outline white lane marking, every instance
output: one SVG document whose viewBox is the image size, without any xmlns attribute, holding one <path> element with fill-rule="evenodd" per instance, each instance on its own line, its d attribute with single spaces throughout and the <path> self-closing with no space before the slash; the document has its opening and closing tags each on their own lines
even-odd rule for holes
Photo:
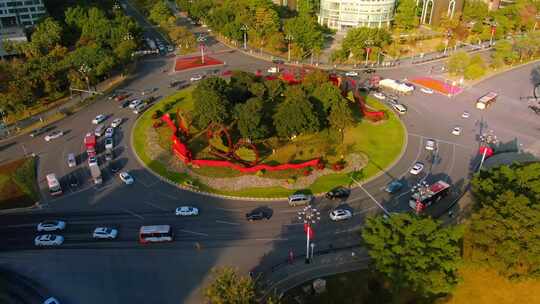
<svg viewBox="0 0 540 304">
<path fill-rule="evenodd" d="M 445 140 L 437 138 L 424 136 L 419 134 L 412 133 L 408 133 L 408 135 L 418 137 L 423 139 L 426 138 L 432 139 L 438 142 L 454 145 L 469 149 L 469 148 L 473 147 L 471 146 L 463 145 L 458 143 Z"/>
<path fill-rule="evenodd" d="M 153 207 L 160 210 L 165 211 L 170 211 L 170 210 L 157 205 L 149 202 L 142 202 L 145 204 Z"/>
<path fill-rule="evenodd" d="M 144 217 L 134 212 L 124 208 L 122 210 L 130 214 L 135 217 L 140 218 L 138 219 L 144 220 Z"/>
<path fill-rule="evenodd" d="M 218 220 L 215 221 L 215 222 L 224 224 L 235 225 L 241 225 L 238 223 L 230 222 Z"/>
<path fill-rule="evenodd" d="M 256 238 L 253 240 L 260 241 L 286 241 L 289 239 L 287 238 Z"/>
<path fill-rule="evenodd" d="M 189 230 L 181 229 L 180 231 L 187 233 L 193 234 L 195 235 L 208 236 L 208 234 L 204 233 L 197 232 Z"/>
<path fill-rule="evenodd" d="M 390 216 L 390 214 L 375 198 L 363 187 L 361 183 L 354 179 L 352 179 L 359 187 L 361 189 L 372 199 L 375 204 L 389 216 Z"/>
</svg>

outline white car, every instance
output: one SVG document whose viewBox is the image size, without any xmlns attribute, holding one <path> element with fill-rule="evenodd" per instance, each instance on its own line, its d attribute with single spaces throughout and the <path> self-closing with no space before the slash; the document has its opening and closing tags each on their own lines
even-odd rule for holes
<svg viewBox="0 0 540 304">
<path fill-rule="evenodd" d="M 116 238 L 118 234 L 118 230 L 116 229 L 105 227 L 96 227 L 93 233 L 93 238 L 98 239 L 114 239 Z"/>
<path fill-rule="evenodd" d="M 142 103 L 140 104 L 136 107 L 135 108 L 133 111 L 134 114 L 139 114 L 143 112 L 146 108 L 146 104 Z"/>
<path fill-rule="evenodd" d="M 53 297 L 50 297 L 46 299 L 43 303 L 44 304 L 60 304 L 59 300 L 57 300 L 57 299 Z"/>
<path fill-rule="evenodd" d="M 131 109 L 134 109 L 135 108 L 142 103 L 142 100 L 138 99 L 134 99 L 136 100 L 131 101 L 128 107 Z"/>
<path fill-rule="evenodd" d="M 107 139 L 106 137 L 105 144 L 105 149 L 110 150 L 112 150 L 114 148 L 114 144 L 113 139 L 112 137 L 108 137 Z"/>
<path fill-rule="evenodd" d="M 58 235 L 46 234 L 44 235 L 40 235 L 35 238 L 34 242 L 35 246 L 58 246 L 62 244 L 64 240 L 63 236 Z"/>
<path fill-rule="evenodd" d="M 98 165 L 98 162 L 97 157 L 93 156 L 94 157 L 90 157 L 89 156 L 88 161 L 89 166 Z"/>
<path fill-rule="evenodd" d="M 96 116 L 92 121 L 92 123 L 97 125 L 106 120 L 107 117 L 103 114 L 100 114 Z"/>
<path fill-rule="evenodd" d="M 355 77 L 359 75 L 358 72 L 354 71 L 349 71 L 345 73 L 345 76 Z"/>
<path fill-rule="evenodd" d="M 119 178 L 126 184 L 129 185 L 134 183 L 134 180 L 132 176 L 127 172 L 122 172 L 119 174 Z"/>
<path fill-rule="evenodd" d="M 435 92 L 431 89 L 427 88 L 423 88 L 419 89 L 422 90 L 420 91 L 426 94 L 432 94 Z"/>
<path fill-rule="evenodd" d="M 418 175 L 423 169 L 425 164 L 418 162 L 417 163 L 416 162 L 412 168 L 411 168 L 409 172 L 414 175 Z"/>
<path fill-rule="evenodd" d="M 198 74 L 194 75 L 190 78 L 190 80 L 191 82 L 198 81 L 202 79 L 203 77 L 202 75 Z"/>
<path fill-rule="evenodd" d="M 436 144 L 435 140 L 431 139 L 427 139 L 429 140 L 426 140 L 425 149 L 428 150 L 432 151 L 435 150 L 436 146 Z"/>
<path fill-rule="evenodd" d="M 461 127 L 454 127 L 452 130 L 452 134 L 457 136 L 461 135 L 462 129 Z"/>
<path fill-rule="evenodd" d="M 391 107 L 393 107 L 395 111 L 396 111 L 401 115 L 403 115 L 407 113 L 407 108 L 402 104 L 395 104 Z"/>
<path fill-rule="evenodd" d="M 110 127 L 106 129 L 105 133 L 105 137 L 108 138 L 113 137 L 114 133 L 114 128 Z"/>
<path fill-rule="evenodd" d="M 379 92 L 377 92 L 373 94 L 374 97 L 380 100 L 382 100 L 386 99 L 386 97 L 383 93 Z"/>
<path fill-rule="evenodd" d="M 122 123 L 123 119 L 121 118 L 117 118 L 113 120 L 111 124 L 112 129 L 113 128 L 117 128 Z"/>
<path fill-rule="evenodd" d="M 47 232 L 59 230 L 64 230 L 67 224 L 63 221 L 57 220 L 51 220 L 49 221 L 45 221 L 38 224 L 37 229 L 38 232 L 46 231 Z"/>
<path fill-rule="evenodd" d="M 56 139 L 64 135 L 62 131 L 54 131 L 44 137 L 44 140 L 48 142 L 52 140 L 52 139 Z"/>
<path fill-rule="evenodd" d="M 464 111 L 461 116 L 463 118 L 469 118 L 470 117 L 470 113 L 466 111 Z"/>
<path fill-rule="evenodd" d="M 329 215 L 330 219 L 334 221 L 338 221 L 350 219 L 352 216 L 352 215 L 351 211 L 344 209 L 336 209 L 332 211 L 331 211 Z"/>
<path fill-rule="evenodd" d="M 196 216 L 200 213 L 199 212 L 198 208 L 186 206 L 184 206 L 176 208 L 175 213 L 175 215 L 180 216 Z"/>
</svg>

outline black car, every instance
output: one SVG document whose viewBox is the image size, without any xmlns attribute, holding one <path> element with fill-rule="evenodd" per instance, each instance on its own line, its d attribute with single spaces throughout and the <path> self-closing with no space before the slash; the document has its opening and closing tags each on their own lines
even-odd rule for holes
<svg viewBox="0 0 540 304">
<path fill-rule="evenodd" d="M 112 160 L 114 157 L 114 155 L 112 151 L 111 150 L 107 150 L 105 153 L 105 159 L 108 161 Z"/>
<path fill-rule="evenodd" d="M 369 68 L 365 70 L 365 73 L 369 74 L 377 72 L 375 71 L 377 70 L 370 68 Z"/>
<path fill-rule="evenodd" d="M 350 194 L 351 190 L 347 188 L 343 187 L 339 186 L 341 187 L 337 187 L 331 190 L 326 194 L 326 198 L 331 199 L 340 199 L 347 198 Z"/>
<path fill-rule="evenodd" d="M 113 162 L 111 162 L 109 166 L 109 170 L 110 169 L 112 173 L 116 173 L 120 171 L 120 167 L 117 163 Z"/>
<path fill-rule="evenodd" d="M 30 137 L 35 137 L 45 133 L 51 129 L 52 129 L 49 125 L 48 127 L 44 127 L 33 130 L 30 134 Z"/>
<path fill-rule="evenodd" d="M 127 100 L 123 102 L 122 102 L 119 107 L 122 108 L 127 108 L 131 102 L 131 100 Z"/>
<path fill-rule="evenodd" d="M 73 174 L 72 173 L 69 177 L 69 183 L 72 188 L 76 188 L 80 185 L 79 184 L 77 177 Z"/>
<path fill-rule="evenodd" d="M 284 60 L 278 59 L 274 59 L 271 61 L 275 64 L 283 64 L 285 63 Z"/>
<path fill-rule="evenodd" d="M 259 210 L 255 210 L 248 213 L 246 215 L 246 220 L 251 221 L 266 219 L 268 220 L 270 218 L 269 215 L 265 214 L 265 212 Z"/>
</svg>

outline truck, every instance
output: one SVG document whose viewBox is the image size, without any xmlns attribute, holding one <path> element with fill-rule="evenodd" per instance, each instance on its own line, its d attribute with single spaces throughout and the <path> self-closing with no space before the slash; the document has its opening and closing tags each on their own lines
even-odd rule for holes
<svg viewBox="0 0 540 304">
<path fill-rule="evenodd" d="M 498 96 L 498 94 L 494 92 L 489 92 L 478 99 L 476 103 L 476 108 L 482 110 L 486 109 L 488 107 L 493 103 L 495 102 Z"/>
<path fill-rule="evenodd" d="M 94 181 L 94 184 L 101 184 L 102 182 L 101 170 L 97 164 L 90 164 L 89 167 L 91 174 L 92 177 Z"/>
<path fill-rule="evenodd" d="M 63 192 L 60 184 L 55 174 L 53 173 L 51 173 L 46 175 L 46 178 L 49 189 L 49 193 L 54 196 L 61 195 Z"/>
<path fill-rule="evenodd" d="M 409 207 L 413 209 L 418 213 L 422 212 L 428 207 L 434 203 L 436 203 L 449 194 L 451 188 L 449 184 L 444 181 L 440 180 L 426 187 L 422 187 L 413 193 L 409 201 Z"/>
<path fill-rule="evenodd" d="M 86 148 L 86 152 L 89 158 L 91 157 L 95 157 L 97 153 L 96 152 L 96 137 L 95 135 L 91 133 L 87 133 L 84 139 L 84 144 Z"/>
<path fill-rule="evenodd" d="M 400 81 L 398 81 L 391 79 L 383 79 L 379 81 L 378 85 L 380 88 L 384 88 L 392 90 L 399 93 L 405 94 L 409 94 L 413 92 L 414 91 L 414 87 L 413 86 Z"/>
</svg>

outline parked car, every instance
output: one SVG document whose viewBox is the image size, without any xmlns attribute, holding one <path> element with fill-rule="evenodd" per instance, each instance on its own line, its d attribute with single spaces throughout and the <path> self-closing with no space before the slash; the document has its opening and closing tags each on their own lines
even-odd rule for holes
<svg viewBox="0 0 540 304">
<path fill-rule="evenodd" d="M 56 139 L 62 136 L 63 136 L 63 132 L 58 130 L 50 133 L 44 137 L 44 140 L 48 142 L 54 139 Z"/>
<path fill-rule="evenodd" d="M 199 215 L 199 211 L 198 208 L 187 206 L 184 206 L 176 208 L 175 213 L 176 216 L 195 216 Z"/>
<path fill-rule="evenodd" d="M 410 174 L 417 175 L 423 170 L 424 166 L 424 164 L 420 162 L 416 162 L 410 170 Z"/>
<path fill-rule="evenodd" d="M 462 128 L 458 126 L 454 127 L 452 130 L 452 134 L 457 136 L 461 135 L 462 131 Z"/>
<path fill-rule="evenodd" d="M 109 164 L 109 168 L 112 173 L 116 173 L 120 171 L 120 167 L 117 162 L 112 162 Z"/>
<path fill-rule="evenodd" d="M 427 88 L 421 88 L 420 91 L 426 94 L 432 94 L 435 92 L 431 89 Z"/>
<path fill-rule="evenodd" d="M 313 197 L 312 195 L 304 194 L 295 194 L 288 197 L 288 202 L 290 206 L 307 205 L 308 205 L 313 201 Z"/>
<path fill-rule="evenodd" d="M 386 99 L 386 97 L 384 93 L 380 92 L 376 92 L 372 95 L 376 98 L 380 100 L 382 100 Z"/>
<path fill-rule="evenodd" d="M 270 216 L 261 210 L 254 210 L 246 214 L 246 220 L 250 221 L 254 221 L 258 220 L 267 219 L 267 221 L 270 217 Z"/>
<path fill-rule="evenodd" d="M 74 189 L 78 187 L 79 185 L 78 179 L 77 178 L 75 174 L 70 174 L 68 178 L 69 183 L 71 188 L 75 188 Z"/>
<path fill-rule="evenodd" d="M 395 180 L 391 182 L 390 182 L 385 189 L 385 191 L 391 194 L 395 193 L 402 189 L 403 187 L 403 183 L 399 181 Z"/>
<path fill-rule="evenodd" d="M 127 172 L 122 172 L 119 174 L 119 178 L 126 184 L 129 185 L 134 183 L 134 180 L 132 176 Z"/>
<path fill-rule="evenodd" d="M 375 71 L 377 70 L 370 68 L 369 68 L 365 70 L 365 73 L 369 74 L 377 72 Z"/>
<path fill-rule="evenodd" d="M 97 125 L 106 120 L 107 117 L 103 114 L 100 114 L 96 116 L 92 121 L 92 123 Z"/>
<path fill-rule="evenodd" d="M 143 102 L 141 101 L 143 100 L 137 99 L 130 101 L 129 107 L 130 109 L 134 109 Z"/>
<path fill-rule="evenodd" d="M 461 116 L 463 118 L 469 118 L 470 117 L 470 113 L 466 111 L 464 111 Z"/>
<path fill-rule="evenodd" d="M 436 146 L 436 144 L 435 140 L 431 139 L 427 139 L 426 141 L 425 148 L 426 150 L 430 150 L 431 151 L 435 150 Z"/>
<path fill-rule="evenodd" d="M 76 161 L 76 157 L 74 153 L 69 153 L 67 157 L 67 161 L 68 167 L 75 167 L 77 165 Z"/>
<path fill-rule="evenodd" d="M 386 100 L 385 101 L 390 105 L 393 107 L 399 104 L 399 101 L 397 99 L 391 98 L 386 98 Z"/>
<path fill-rule="evenodd" d="M 191 82 L 193 82 L 197 81 L 202 80 L 203 76 L 199 74 L 195 74 L 197 75 L 193 75 L 190 79 Z"/>
<path fill-rule="evenodd" d="M 398 111 L 398 114 L 403 115 L 407 113 L 407 108 L 402 104 L 395 104 L 392 106 L 397 113 Z"/>
<path fill-rule="evenodd" d="M 139 105 L 133 110 L 134 115 L 135 114 L 139 114 L 143 112 L 146 108 L 147 105 L 143 103 Z"/>
<path fill-rule="evenodd" d="M 113 139 L 112 137 L 107 137 L 105 141 L 105 148 L 108 150 L 112 150 L 114 148 L 114 144 Z"/>
<path fill-rule="evenodd" d="M 47 220 L 49 221 L 44 221 L 38 224 L 37 227 L 37 231 L 40 232 L 44 231 L 49 232 L 59 230 L 64 230 L 66 226 L 66 222 L 59 220 Z"/>
<path fill-rule="evenodd" d="M 347 188 L 340 186 L 329 191 L 325 196 L 329 199 L 345 199 L 349 197 L 351 190 Z"/>
<path fill-rule="evenodd" d="M 116 229 L 105 227 L 96 227 L 93 233 L 93 238 L 98 239 L 114 239 L 116 238 L 118 234 L 118 230 Z"/>
<path fill-rule="evenodd" d="M 329 215 L 330 219 L 334 221 L 340 221 L 349 219 L 352 217 L 352 213 L 350 210 L 344 209 L 336 209 L 332 211 L 331 211 Z"/>
<path fill-rule="evenodd" d="M 345 76 L 354 77 L 358 76 L 359 75 L 358 72 L 354 71 L 349 71 L 345 73 Z"/>
<path fill-rule="evenodd" d="M 105 132 L 105 136 L 106 138 L 110 138 L 113 137 L 114 133 L 114 128 L 110 127 L 108 128 L 107 128 Z"/>
<path fill-rule="evenodd" d="M 119 105 L 119 108 L 125 108 L 130 107 L 128 106 L 132 103 L 131 102 L 130 100 L 127 100 L 123 102 Z"/>
<path fill-rule="evenodd" d="M 98 125 L 95 130 L 94 133 L 94 135 L 98 137 L 102 136 L 105 130 L 106 129 L 104 125 Z"/>
<path fill-rule="evenodd" d="M 118 118 L 114 119 L 111 123 L 111 127 L 113 128 L 117 128 L 122 123 L 123 119 L 121 118 Z"/>
<path fill-rule="evenodd" d="M 43 128 L 39 128 L 34 130 L 29 134 L 31 138 L 32 137 L 35 137 L 43 134 L 49 130 L 51 128 L 49 127 L 41 127 Z"/>
<path fill-rule="evenodd" d="M 98 163 L 97 157 L 93 156 L 94 157 L 90 157 L 89 156 L 88 161 L 89 166 L 96 165 L 97 167 Z"/>
<path fill-rule="evenodd" d="M 46 235 L 40 235 L 35 238 L 34 242 L 35 246 L 58 246 L 62 244 L 63 244 L 64 239 L 62 236 L 58 235 L 48 234 L 44 234 Z"/>
<path fill-rule="evenodd" d="M 114 156 L 113 150 L 107 150 L 105 153 L 105 160 L 108 161 L 109 161 L 113 160 Z"/>
<path fill-rule="evenodd" d="M 119 95 L 115 97 L 115 101 L 121 101 L 129 97 L 129 95 L 127 94 L 121 94 L 123 95 Z"/>
<path fill-rule="evenodd" d="M 284 60 L 278 59 L 274 59 L 271 61 L 275 64 L 281 64 L 281 65 L 285 64 Z"/>
</svg>

